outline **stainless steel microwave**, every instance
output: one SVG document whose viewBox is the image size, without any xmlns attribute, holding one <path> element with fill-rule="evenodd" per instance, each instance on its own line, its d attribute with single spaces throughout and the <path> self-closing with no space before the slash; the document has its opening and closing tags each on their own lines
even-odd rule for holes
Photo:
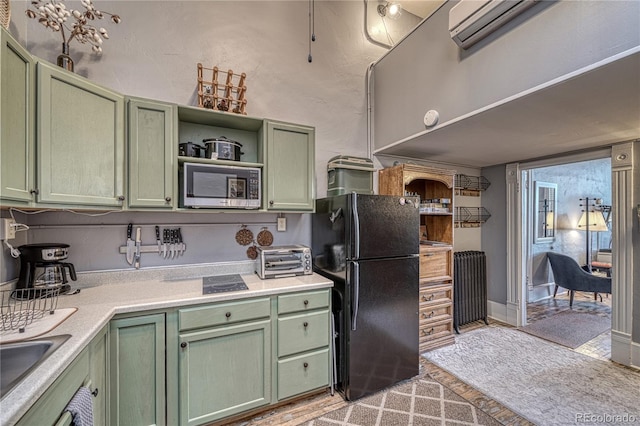
<svg viewBox="0 0 640 426">
<path fill-rule="evenodd" d="M 180 203 L 182 207 L 201 208 L 220 208 L 257 209 L 261 207 L 261 168 L 193 163 L 183 163 L 180 172 L 180 188 L 181 192 Z"/>
</svg>

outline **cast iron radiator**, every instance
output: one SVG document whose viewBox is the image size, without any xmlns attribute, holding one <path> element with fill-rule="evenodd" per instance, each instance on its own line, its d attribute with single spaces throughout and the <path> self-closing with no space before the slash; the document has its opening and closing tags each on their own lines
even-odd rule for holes
<svg viewBox="0 0 640 426">
<path fill-rule="evenodd" d="M 454 252 L 454 310 L 453 322 L 455 331 L 459 334 L 459 326 L 482 319 L 487 325 L 487 290 L 486 267 L 486 257 L 484 252 L 480 251 L 463 251 L 459 252 Z"/>
</svg>

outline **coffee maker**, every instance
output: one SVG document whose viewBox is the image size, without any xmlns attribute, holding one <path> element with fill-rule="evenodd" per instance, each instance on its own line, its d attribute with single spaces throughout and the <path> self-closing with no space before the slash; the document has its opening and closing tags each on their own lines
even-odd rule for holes
<svg viewBox="0 0 640 426">
<path fill-rule="evenodd" d="M 76 281 L 77 277 L 73 263 L 61 262 L 67 259 L 69 244 L 30 244 L 19 246 L 21 264 L 19 277 L 16 286 L 16 290 L 25 289 L 30 297 L 44 297 L 50 294 L 58 293 L 52 290 L 59 290 L 59 295 L 66 293 L 71 289 L 67 279 L 67 269 L 71 280 Z"/>
</svg>

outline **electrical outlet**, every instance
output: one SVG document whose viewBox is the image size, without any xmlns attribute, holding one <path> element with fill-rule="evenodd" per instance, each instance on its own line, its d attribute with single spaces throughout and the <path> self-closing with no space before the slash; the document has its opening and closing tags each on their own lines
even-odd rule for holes
<svg viewBox="0 0 640 426">
<path fill-rule="evenodd" d="M 282 232 L 286 231 L 286 218 L 284 217 L 279 217 L 277 220 L 277 231 Z"/>
<path fill-rule="evenodd" d="M 8 240 L 15 239 L 16 233 L 16 224 L 15 220 L 6 218 L 1 220 L 2 222 L 2 227 L 0 227 L 0 240 Z"/>
</svg>

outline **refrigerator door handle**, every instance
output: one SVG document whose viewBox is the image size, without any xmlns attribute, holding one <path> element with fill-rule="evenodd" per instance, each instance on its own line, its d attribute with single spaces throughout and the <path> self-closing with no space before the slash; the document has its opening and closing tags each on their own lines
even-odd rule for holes
<svg viewBox="0 0 640 426">
<path fill-rule="evenodd" d="M 353 283 L 352 288 L 353 290 L 351 311 L 352 315 L 351 322 L 351 327 L 352 331 L 356 331 L 357 327 L 357 321 L 359 301 L 359 278 L 360 274 L 359 262 L 353 262 Z"/>
<path fill-rule="evenodd" d="M 354 258 L 359 260 L 360 256 L 360 231 L 359 218 L 357 206 L 357 193 L 353 191 L 351 201 L 352 199 L 352 210 L 354 229 Z"/>
</svg>

